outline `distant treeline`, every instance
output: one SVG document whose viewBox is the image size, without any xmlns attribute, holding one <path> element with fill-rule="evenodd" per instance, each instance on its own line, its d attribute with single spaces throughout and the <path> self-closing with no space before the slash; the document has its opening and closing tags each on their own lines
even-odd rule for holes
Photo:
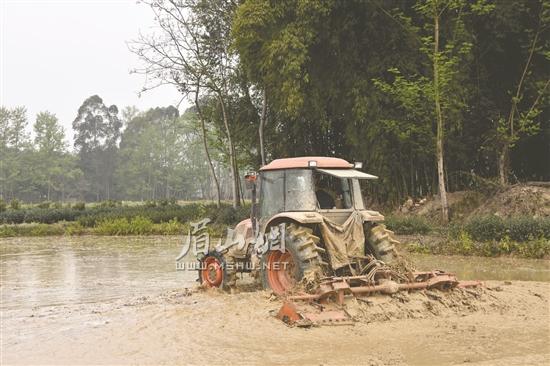
<svg viewBox="0 0 550 366">
<path fill-rule="evenodd" d="M 215 198 L 214 192 L 195 118 L 192 111 L 180 117 L 178 110 L 173 107 L 151 109 L 142 113 L 133 108 L 125 108 L 120 115 L 116 106 L 107 107 L 99 96 L 92 96 L 84 101 L 73 124 L 75 135 L 74 150 L 68 149 L 64 131 L 56 116 L 49 112 L 39 112 L 33 125 L 34 135 L 32 140 L 27 132 L 28 118 L 24 107 L 9 109 L 0 106 L 0 199 L 9 205 L 13 199 L 28 202 L 98 201 L 119 199 L 144 201 L 149 200 L 198 200 Z M 216 148 L 217 142 L 212 133 L 211 152 L 216 170 L 222 185 L 222 198 L 230 198 L 229 186 L 230 176 L 223 160 L 223 151 Z"/>
<path fill-rule="evenodd" d="M 97 95 L 87 99 L 80 108 L 73 123 L 75 134 L 74 154 L 60 145 L 60 130 L 50 113 L 39 114 L 35 123 L 36 138 L 32 143 L 24 136 L 25 109 L 2 109 L 1 131 L 0 194 L 6 201 L 14 197 L 26 200 L 60 200 L 68 197 L 87 200 L 177 198 L 181 199 L 232 198 L 235 206 L 241 202 L 242 188 L 238 173 L 279 157 L 306 155 L 337 156 L 364 163 L 365 170 L 381 178 L 365 186 L 369 199 L 385 202 L 402 202 L 405 197 L 436 194 L 446 187 L 451 191 L 469 188 L 485 180 L 503 184 L 518 181 L 550 180 L 550 2 L 545 0 L 488 0 L 284 1 L 247 0 L 242 2 L 193 0 L 170 2 L 146 0 L 160 26 L 131 43 L 131 49 L 144 63 L 136 72 L 146 74 L 152 88 L 161 83 L 175 86 L 194 105 L 180 116 L 173 106 L 140 112 L 128 107 L 120 114 L 116 106 L 107 107 Z"/>
</svg>

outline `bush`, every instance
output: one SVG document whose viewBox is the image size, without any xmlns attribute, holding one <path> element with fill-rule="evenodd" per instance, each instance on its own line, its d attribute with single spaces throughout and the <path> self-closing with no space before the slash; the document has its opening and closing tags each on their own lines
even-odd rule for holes
<svg viewBox="0 0 550 366">
<path fill-rule="evenodd" d="M 54 202 L 53 204 L 53 208 L 59 209 L 63 208 L 63 206 L 61 202 Z"/>
<path fill-rule="evenodd" d="M 7 206 L 6 202 L 2 199 L 0 197 L 0 213 L 1 213 L 5 211 L 6 211 Z"/>
<path fill-rule="evenodd" d="M 426 254 L 458 255 L 473 256 L 471 255 L 493 257 L 505 255 L 512 255 L 527 258 L 536 258 L 538 259 L 550 257 L 550 240 L 542 238 L 521 242 L 513 241 L 508 236 L 500 240 L 495 240 L 484 242 L 476 242 L 465 232 L 461 232 L 457 238 L 452 239 L 448 238 L 435 242 L 427 244 L 426 242 L 417 242 L 407 243 L 407 250 L 411 252 Z"/>
<path fill-rule="evenodd" d="M 118 219 L 112 219 L 114 220 L 105 219 L 98 223 L 94 230 L 95 233 L 102 235 L 127 235 L 130 231 L 129 221 L 125 218 L 120 218 Z"/>
<path fill-rule="evenodd" d="M 463 227 L 459 227 L 458 230 L 467 232 L 474 240 L 481 241 L 500 241 L 506 238 L 521 242 L 543 238 L 550 239 L 550 218 L 539 218 L 525 217 L 503 218 L 496 216 L 490 216 L 486 217 L 480 217 L 474 218 L 467 222 Z M 457 232 L 456 226 L 452 232 Z"/>
<path fill-rule="evenodd" d="M 106 208 L 112 208 L 120 206 L 122 206 L 122 202 L 121 201 L 109 200 L 105 200 L 107 201 L 103 201 L 98 204 L 97 207 Z"/>
<path fill-rule="evenodd" d="M 94 231 L 99 234 L 106 235 L 142 235 L 151 234 L 153 231 L 153 223 L 150 219 L 139 216 L 129 220 L 125 218 L 120 218 L 112 220 L 106 219 L 100 222 L 97 226 Z"/>
<path fill-rule="evenodd" d="M 426 234 L 432 231 L 433 229 L 432 227 L 425 218 L 417 216 L 391 216 L 386 218 L 385 223 L 389 229 L 393 231 L 398 234 L 404 235 L 417 234 Z"/>
<path fill-rule="evenodd" d="M 44 201 L 42 202 L 38 204 L 37 203 L 37 207 L 42 209 L 46 209 L 50 208 L 51 204 L 51 202 L 49 201 Z"/>
<path fill-rule="evenodd" d="M 0 226 L 0 237 L 28 236 L 41 236 L 64 235 L 64 229 L 62 225 L 34 224 L 23 224 L 21 225 L 10 225 L 12 226 L 4 225 Z"/>
<path fill-rule="evenodd" d="M 10 226 L 6 225 L 2 225 L 1 227 L 0 225 L 0 238 L 11 237 L 16 236 L 16 232 L 14 228 Z"/>
<path fill-rule="evenodd" d="M 18 210 L 19 209 L 21 205 L 20 206 L 20 201 L 16 199 L 12 199 L 10 203 L 10 205 L 11 209 L 16 210 Z"/>
<path fill-rule="evenodd" d="M 124 219 L 129 222 L 134 218 L 138 216 L 149 220 L 154 224 L 167 223 L 174 219 L 180 223 L 188 223 L 198 221 L 207 217 L 213 221 L 211 225 L 217 224 L 228 226 L 234 226 L 241 220 L 248 217 L 250 209 L 249 205 L 236 209 L 227 204 L 223 204 L 221 208 L 211 203 L 206 204 L 198 202 L 182 206 L 174 205 L 147 207 L 143 205 L 137 206 L 93 207 L 85 209 L 84 203 L 75 203 L 72 208 L 53 208 L 45 209 L 36 207 L 18 210 L 9 210 L 0 213 L 0 224 L 42 223 L 49 224 L 64 221 L 71 222 L 76 221 L 84 228 L 94 228 L 104 221 L 112 221 L 118 219 Z"/>
<path fill-rule="evenodd" d="M 65 230 L 65 234 L 72 236 L 81 235 L 85 233 L 85 229 L 80 223 L 76 222 L 71 222 L 66 225 Z"/>
<path fill-rule="evenodd" d="M 163 235 L 180 235 L 184 233 L 185 232 L 186 233 L 184 225 L 180 224 L 175 218 L 171 220 L 170 221 L 158 224 L 155 224 L 153 228 L 153 233 Z"/>
</svg>

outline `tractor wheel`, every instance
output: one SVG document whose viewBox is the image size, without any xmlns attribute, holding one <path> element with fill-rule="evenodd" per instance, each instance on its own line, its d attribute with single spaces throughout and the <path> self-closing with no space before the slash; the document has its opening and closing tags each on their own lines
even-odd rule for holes
<svg viewBox="0 0 550 366">
<path fill-rule="evenodd" d="M 228 268 L 226 258 L 221 254 L 214 252 L 210 252 L 200 260 L 199 279 L 199 283 L 206 287 L 227 289 L 230 284 L 230 279 L 234 270 L 234 267 Z"/>
<path fill-rule="evenodd" d="M 395 244 L 400 242 L 393 238 L 393 232 L 387 229 L 385 225 L 379 224 L 374 224 L 366 234 L 367 240 L 366 239 L 367 252 L 370 252 L 375 258 L 384 262 L 387 264 L 392 264 L 396 262 L 398 254 L 395 248 Z"/>
<path fill-rule="evenodd" d="M 301 282 L 305 282 L 306 286 L 313 283 L 317 279 L 321 277 L 323 272 L 321 255 L 325 250 L 318 246 L 320 239 L 312 233 L 312 229 L 292 223 L 285 226 L 285 251 L 275 250 L 271 250 L 264 254 L 261 259 L 261 276 L 264 289 L 271 289 L 276 295 L 281 295 L 289 291 Z"/>
</svg>

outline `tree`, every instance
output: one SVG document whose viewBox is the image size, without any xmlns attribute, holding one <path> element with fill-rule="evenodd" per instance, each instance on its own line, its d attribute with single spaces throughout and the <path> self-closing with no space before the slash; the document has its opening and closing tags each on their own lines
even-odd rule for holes
<svg viewBox="0 0 550 366">
<path fill-rule="evenodd" d="M 73 128 L 75 131 L 75 140 L 74 145 L 80 159 L 80 166 L 86 179 L 90 185 L 92 193 L 97 201 L 103 198 L 110 199 L 118 145 L 122 124 L 118 116 L 118 108 L 114 105 L 107 107 L 99 96 L 95 95 L 85 100 L 79 109 L 78 114 L 73 123 Z"/>
<path fill-rule="evenodd" d="M 147 88 L 156 87 L 157 83 L 174 85 L 194 102 L 196 110 L 203 125 L 203 143 L 206 156 L 209 160 L 212 177 L 218 188 L 219 184 L 206 142 L 208 138 L 204 134 L 208 129 L 205 124 L 212 122 L 224 134 L 217 134 L 224 139 L 228 165 L 231 172 L 231 189 L 234 208 L 241 204 L 239 171 L 234 132 L 242 124 L 247 125 L 248 121 L 237 121 L 232 111 L 236 109 L 232 104 L 243 100 L 241 73 L 238 69 L 238 60 L 231 47 L 230 31 L 232 18 L 236 5 L 231 1 L 210 2 L 202 0 L 171 1 L 152 1 L 148 3 L 153 11 L 160 28 L 159 34 L 143 35 L 133 44 L 132 49 L 145 63 L 145 69 L 140 71 L 150 76 L 155 83 Z M 203 101 L 216 102 L 220 113 L 210 115 L 217 117 L 216 121 L 206 121 L 206 117 L 203 111 Z"/>
<path fill-rule="evenodd" d="M 39 151 L 47 154 L 60 153 L 64 152 L 66 148 L 65 137 L 65 133 L 56 116 L 48 111 L 37 113 L 36 121 L 33 127 L 35 132 L 34 144 L 38 149 Z"/>
<path fill-rule="evenodd" d="M 506 185 L 510 174 L 509 159 L 510 150 L 517 142 L 522 135 L 533 135 L 540 131 L 541 121 L 539 117 L 542 112 L 540 106 L 547 99 L 550 88 L 550 77 L 547 71 L 541 79 L 541 74 L 532 75 L 533 64 L 538 53 L 548 71 L 550 58 L 550 42 L 547 36 L 550 29 L 550 2 L 540 0 L 537 4 L 536 26 L 532 29 L 526 29 L 525 33 L 529 34 L 528 46 L 525 63 L 514 91 L 508 91 L 511 95 L 510 108 L 506 118 L 499 116 L 497 126 L 497 138 L 499 147 L 498 158 L 498 169 L 499 181 L 501 185 Z"/>
<path fill-rule="evenodd" d="M 66 162 L 65 155 L 66 146 L 65 141 L 65 133 L 56 116 L 48 111 L 38 113 L 36 119 L 34 126 L 35 135 L 34 142 L 38 155 L 39 161 L 43 163 L 35 168 L 43 177 L 42 182 L 46 181 L 47 187 L 46 192 L 46 197 L 48 201 L 51 199 L 51 193 L 52 189 L 55 184 L 56 178 L 61 183 L 65 181 L 65 175 L 72 170 L 63 166 Z"/>
<path fill-rule="evenodd" d="M 21 184 L 24 180 L 25 167 L 22 163 L 24 152 L 29 146 L 28 134 L 26 128 L 28 123 L 26 115 L 26 107 L 16 107 L 12 109 L 8 109 L 0 106 L 0 198 L 4 199 L 15 196 L 14 188 Z"/>
<path fill-rule="evenodd" d="M 419 96 L 426 96 L 425 103 L 431 100 L 433 104 L 433 118 L 436 122 L 435 132 L 437 172 L 437 177 L 443 221 L 449 222 L 449 212 L 447 196 L 446 172 L 444 158 L 445 132 L 453 127 L 446 126 L 445 120 L 454 120 L 456 125 L 460 125 L 465 104 L 465 92 L 466 88 L 463 82 L 465 74 L 463 68 L 471 52 L 472 45 L 471 36 L 465 29 L 465 18 L 472 14 L 486 14 L 494 8 L 481 1 L 470 4 L 464 1 L 450 0 L 425 0 L 416 2 L 415 9 L 424 19 L 432 21 L 424 23 L 423 28 L 412 26 L 412 19 L 407 19 L 401 14 L 401 19 L 406 19 L 404 26 L 411 33 L 418 33 L 418 39 L 422 40 L 420 49 L 427 57 L 431 65 L 431 75 L 418 77 L 411 81 L 404 80 L 397 69 L 389 69 L 396 76 L 391 86 L 380 80 L 374 80 L 380 89 L 401 101 L 407 113 L 413 113 L 421 108 Z M 447 31 L 442 45 L 441 37 L 442 19 L 446 19 L 444 26 Z M 456 13 L 456 17 L 443 16 L 447 13 Z"/>
</svg>

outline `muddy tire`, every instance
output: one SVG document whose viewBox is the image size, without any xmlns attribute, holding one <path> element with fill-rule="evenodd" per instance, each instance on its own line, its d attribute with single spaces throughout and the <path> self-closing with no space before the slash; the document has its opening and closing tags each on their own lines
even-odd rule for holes
<svg viewBox="0 0 550 366">
<path fill-rule="evenodd" d="M 203 286 L 212 288 L 214 287 L 229 290 L 231 286 L 234 286 L 235 268 L 232 260 L 217 252 L 210 252 L 203 258 L 200 261 L 201 266 L 198 272 L 198 282 Z"/>
<path fill-rule="evenodd" d="M 387 264 L 393 264 L 397 261 L 398 255 L 394 244 L 400 243 L 395 239 L 393 237 L 393 232 L 386 228 L 386 226 L 381 224 L 374 224 L 366 233 L 366 251 L 371 253 L 375 258 L 384 262 Z"/>
<path fill-rule="evenodd" d="M 319 246 L 320 239 L 312 233 L 312 229 L 298 225 L 294 223 L 285 224 L 285 253 L 278 250 L 269 251 L 262 256 L 261 261 L 261 275 L 262 285 L 264 289 L 270 289 L 279 296 L 293 289 L 296 285 L 301 284 L 308 288 L 313 287 L 318 279 L 322 277 L 324 263 L 320 255 L 326 251 Z"/>
</svg>

